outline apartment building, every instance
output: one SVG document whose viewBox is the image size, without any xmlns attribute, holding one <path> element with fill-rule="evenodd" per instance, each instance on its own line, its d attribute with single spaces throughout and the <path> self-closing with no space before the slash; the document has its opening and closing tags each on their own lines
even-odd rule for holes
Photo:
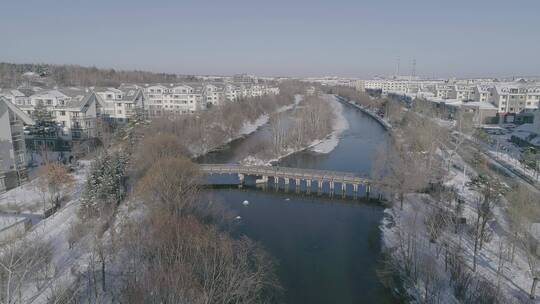
<svg viewBox="0 0 540 304">
<path fill-rule="evenodd" d="M 474 86 L 469 85 L 465 84 L 465 85 L 461 84 L 457 84 L 453 86 L 454 93 L 451 95 L 454 95 L 457 100 L 464 101 L 475 101 Z"/>
<path fill-rule="evenodd" d="M 34 122 L 31 117 L 5 98 L 0 97 L 0 193 L 17 186 L 27 180 L 26 166 L 27 166 L 25 142 L 23 128 L 25 124 L 32 125 Z"/>
<path fill-rule="evenodd" d="M 128 86 L 124 85 L 121 89 L 111 88 L 95 88 L 92 90 L 96 95 L 98 99 L 97 104 L 97 115 L 109 121 L 117 123 L 125 123 L 139 110 L 144 111 L 146 98 L 142 88 L 135 85 Z"/>
<path fill-rule="evenodd" d="M 170 84 L 169 86 L 161 85 L 155 85 L 146 87 L 144 91 L 147 98 L 147 112 L 150 117 L 153 117 L 165 115 L 173 115 L 193 113 L 204 108 L 203 100 L 203 96 L 200 89 L 191 86 Z"/>
<path fill-rule="evenodd" d="M 540 85 L 536 84 L 512 83 L 508 83 L 497 85 L 492 89 L 493 103 L 497 108 L 500 113 L 518 113 L 526 109 L 537 109 L 540 101 Z"/>
<path fill-rule="evenodd" d="M 224 101 L 225 97 L 224 94 L 223 89 L 215 85 L 211 84 L 206 84 L 203 88 L 203 98 L 208 107 L 220 105 Z M 246 97 L 250 94 L 249 93 L 246 86 L 241 92 L 242 97 Z"/>
<path fill-rule="evenodd" d="M 85 140 L 96 136 L 98 97 L 92 91 L 75 88 L 70 89 L 60 90 L 56 89 L 43 91 L 35 94 L 29 97 L 29 102 L 17 105 L 20 109 L 30 116 L 34 115 L 37 107 L 42 107 L 49 113 L 53 121 L 56 122 L 60 131 L 60 137 L 65 140 Z"/>
<path fill-rule="evenodd" d="M 492 97 L 493 95 L 491 89 L 492 87 L 488 85 L 475 85 L 473 89 L 474 93 L 474 100 L 480 102 L 492 102 Z"/>
<path fill-rule="evenodd" d="M 455 87 L 454 85 L 444 84 L 437 84 L 435 87 L 435 97 L 441 99 L 456 99 L 456 94 Z"/>
</svg>

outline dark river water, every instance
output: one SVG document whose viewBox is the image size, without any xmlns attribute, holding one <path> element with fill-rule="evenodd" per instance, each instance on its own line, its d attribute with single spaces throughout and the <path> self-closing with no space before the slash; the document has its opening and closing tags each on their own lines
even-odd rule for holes
<svg viewBox="0 0 540 304">
<path fill-rule="evenodd" d="M 395 303 L 376 275 L 381 249 L 380 222 L 383 216 L 383 208 L 378 202 L 323 196 L 257 190 L 248 188 L 241 189 L 217 189 L 207 190 L 208 195 L 227 204 L 241 217 L 237 233 L 246 235 L 261 244 L 278 262 L 276 271 L 284 288 L 284 303 Z M 374 158 L 380 146 L 388 144 L 389 138 L 385 130 L 375 121 L 355 108 L 344 104 L 344 114 L 349 124 L 349 129 L 344 131 L 337 147 L 329 154 L 319 154 L 308 151 L 298 152 L 279 161 L 280 166 L 346 171 L 369 176 Z M 223 150 L 207 155 L 198 161 L 209 163 L 226 163 L 235 162 L 249 151 L 253 141 L 259 140 L 269 132 L 264 127 L 245 139 L 235 141 Z M 237 181 L 236 177 L 213 177 L 213 182 L 226 183 Z M 249 201 L 248 207 L 241 204 L 245 200 Z"/>
</svg>

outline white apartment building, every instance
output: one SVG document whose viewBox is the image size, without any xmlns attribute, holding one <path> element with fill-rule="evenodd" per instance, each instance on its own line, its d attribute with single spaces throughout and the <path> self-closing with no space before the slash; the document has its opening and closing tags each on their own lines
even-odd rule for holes
<svg viewBox="0 0 540 304">
<path fill-rule="evenodd" d="M 98 98 L 94 93 L 87 90 L 77 89 L 70 89 L 63 92 L 57 89 L 40 92 L 29 97 L 29 102 L 16 105 L 28 115 L 33 115 L 36 108 L 39 105 L 43 106 L 50 113 L 52 118 L 61 128 L 60 136 L 66 140 L 82 140 L 95 137 L 97 135 L 96 131 L 97 119 Z"/>
<path fill-rule="evenodd" d="M 215 85 L 209 84 L 208 84 L 203 87 L 203 98 L 205 103 L 209 106 L 214 106 L 219 105 L 223 102 L 224 98 L 224 93 L 222 89 Z M 245 90 L 241 90 L 242 97 L 246 97 L 249 93 Z M 245 94 L 246 96 L 243 95 Z"/>
<path fill-rule="evenodd" d="M 464 101 L 475 101 L 474 86 L 469 85 L 457 84 L 455 86 L 454 84 L 454 89 L 455 93 L 453 94 L 457 100 Z"/>
<path fill-rule="evenodd" d="M 540 101 L 540 85 L 536 84 L 535 85 L 519 83 L 508 83 L 497 85 L 492 89 L 493 99 L 493 103 L 501 113 L 517 113 L 527 109 L 537 109 Z"/>
<path fill-rule="evenodd" d="M 441 99 L 456 99 L 456 94 L 455 87 L 454 85 L 444 84 L 437 84 L 435 87 L 435 97 Z"/>
<path fill-rule="evenodd" d="M 401 80 L 394 80 L 378 79 L 373 80 L 365 80 L 363 84 L 358 84 L 356 85 L 362 87 L 366 90 L 367 89 L 376 90 L 380 90 L 384 93 L 391 91 L 394 92 L 407 92 L 408 85 L 407 81 Z"/>
<path fill-rule="evenodd" d="M 147 113 L 152 117 L 167 115 L 173 115 L 193 113 L 204 108 L 202 101 L 202 95 L 199 90 L 191 86 L 185 85 L 176 85 L 172 84 L 168 86 L 158 85 L 149 86 L 144 90 L 147 97 Z"/>
<path fill-rule="evenodd" d="M 93 89 L 93 91 L 98 97 L 98 115 L 100 115 L 104 118 L 119 123 L 123 123 L 128 122 L 130 118 L 134 115 L 137 109 L 145 110 L 145 97 L 142 89 L 137 86 L 126 86 L 121 89 L 110 88 Z"/>
<path fill-rule="evenodd" d="M 474 99 L 475 101 L 484 102 L 492 102 L 492 97 L 493 95 L 491 90 L 492 86 L 488 85 L 477 85 L 473 87 L 474 95 Z"/>
</svg>

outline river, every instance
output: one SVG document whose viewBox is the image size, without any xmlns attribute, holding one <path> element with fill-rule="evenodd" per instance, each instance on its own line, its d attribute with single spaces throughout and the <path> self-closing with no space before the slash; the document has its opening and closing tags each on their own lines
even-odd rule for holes
<svg viewBox="0 0 540 304">
<path fill-rule="evenodd" d="M 379 203 L 323 196 L 293 194 L 280 192 L 230 188 L 207 190 L 212 199 L 221 200 L 231 207 L 240 217 L 237 233 L 246 235 L 261 244 L 278 262 L 277 273 L 284 288 L 283 299 L 285 303 L 395 303 L 381 284 L 376 274 L 381 252 L 381 240 L 379 227 L 383 214 L 383 208 Z M 379 148 L 389 143 L 389 137 L 385 130 L 374 120 L 360 111 L 348 105 L 344 105 L 344 115 L 350 127 L 344 131 L 336 148 L 328 154 L 320 154 L 308 151 L 297 152 L 279 161 L 280 166 L 346 171 L 369 176 L 374 158 Z M 235 141 L 220 151 L 209 154 L 198 161 L 210 163 L 225 163 L 236 162 L 244 157 L 253 147 L 255 142 L 268 133 L 267 127 L 263 127 L 245 139 Z M 230 183 L 234 177 L 213 177 L 217 183 Z M 251 202 L 247 207 L 241 203 L 245 200 Z"/>
</svg>

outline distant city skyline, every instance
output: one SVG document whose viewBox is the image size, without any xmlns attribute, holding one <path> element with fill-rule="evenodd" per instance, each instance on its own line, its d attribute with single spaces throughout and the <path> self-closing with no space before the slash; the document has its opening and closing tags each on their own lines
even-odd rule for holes
<svg viewBox="0 0 540 304">
<path fill-rule="evenodd" d="M 376 1 L 274 1 L 262 3 L 251 1 L 222 1 L 214 3 L 195 1 L 63 1 L 29 0 L 3 2 L 0 14 L 1 39 L 0 62 L 70 64 L 130 70 L 134 69 L 192 75 L 228 75 L 244 73 L 266 76 L 335 76 L 368 78 L 377 75 L 393 75 L 399 58 L 401 75 L 412 73 L 412 59 L 416 59 L 416 74 L 425 77 L 491 77 L 536 76 L 540 73 L 540 33 L 537 14 L 540 10 L 540 1 L 524 0 L 511 2 L 507 1 L 392 1 L 388 0 Z"/>
</svg>

